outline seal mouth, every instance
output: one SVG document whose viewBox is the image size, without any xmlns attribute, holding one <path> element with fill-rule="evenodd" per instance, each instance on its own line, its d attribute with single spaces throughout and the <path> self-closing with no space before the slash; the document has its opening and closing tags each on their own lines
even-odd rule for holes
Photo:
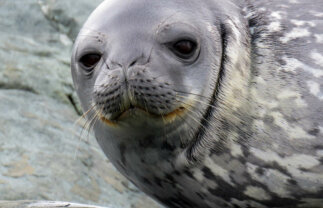
<svg viewBox="0 0 323 208">
<path fill-rule="evenodd" d="M 148 117 L 153 119 L 157 119 L 163 121 L 164 125 L 166 123 L 171 123 L 177 119 L 175 118 L 181 117 L 188 110 L 183 106 L 181 106 L 173 111 L 166 114 L 156 114 L 149 112 L 146 110 L 136 106 L 130 105 L 130 107 L 123 111 L 108 118 L 102 114 L 100 115 L 100 119 L 106 124 L 110 126 L 114 126 L 118 125 L 118 121 L 119 122 L 137 114 L 144 114 Z"/>
</svg>

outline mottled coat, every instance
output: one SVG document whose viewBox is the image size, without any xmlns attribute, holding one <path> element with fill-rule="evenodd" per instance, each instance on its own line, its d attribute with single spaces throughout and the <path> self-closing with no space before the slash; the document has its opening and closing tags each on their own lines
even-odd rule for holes
<svg viewBox="0 0 323 208">
<path fill-rule="evenodd" d="M 314 208 L 323 208 L 323 1 L 313 0 L 305 3 L 299 0 L 279 1 L 264 1 L 171 0 L 153 1 L 143 0 L 121 1 L 107 0 L 90 17 L 76 41 L 72 59 L 72 70 L 75 86 L 87 116 L 93 125 L 95 135 L 104 152 L 120 171 L 142 190 L 167 206 L 174 208 L 189 208 L 193 207 L 208 208 L 265 208 L 274 207 L 295 208 L 299 207 Z M 187 44 L 190 54 L 185 56 L 176 48 L 180 44 Z"/>
</svg>

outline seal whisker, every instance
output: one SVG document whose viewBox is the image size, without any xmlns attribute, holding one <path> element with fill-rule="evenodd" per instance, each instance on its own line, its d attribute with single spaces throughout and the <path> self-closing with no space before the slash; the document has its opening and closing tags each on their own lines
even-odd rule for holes
<svg viewBox="0 0 323 208">
<path fill-rule="evenodd" d="M 84 113 L 74 122 L 76 123 L 80 122 L 81 119 L 87 119 L 86 116 L 97 106 L 95 104 L 91 104 L 93 105 Z"/>
<path fill-rule="evenodd" d="M 176 92 L 185 94 L 197 96 L 202 98 L 209 99 L 207 96 L 200 95 L 195 93 L 187 92 L 184 91 L 174 90 Z"/>
<path fill-rule="evenodd" d="M 211 107 L 215 109 L 216 109 L 216 106 L 209 103 L 204 102 L 200 100 L 192 98 L 190 98 L 190 99 L 195 101 L 199 103 L 208 106 L 206 107 Z M 182 98 L 186 98 L 186 97 L 178 95 L 177 96 Z"/>
<path fill-rule="evenodd" d="M 91 130 L 91 123 L 92 123 L 94 119 L 96 119 L 98 113 L 95 108 L 96 107 L 94 104 L 94 108 L 91 109 L 91 111 L 95 111 L 91 114 L 91 117 L 87 119 L 86 120 L 86 121 L 82 128 L 81 135 L 82 137 L 83 131 L 84 130 L 88 131 L 87 132 L 87 137 L 86 135 L 87 140 L 89 138 L 89 134 Z"/>
<path fill-rule="evenodd" d="M 194 116 L 201 117 L 201 115 L 200 115 L 196 112 L 190 109 L 191 108 L 185 108 L 184 106 L 185 110 L 186 110 L 194 114 L 196 115 Z M 194 107 L 196 107 L 192 105 L 184 102 L 180 100 L 176 100 L 176 101 L 184 104 L 189 106 L 193 108 Z M 203 116 L 201 119 L 208 123 L 210 125 L 212 125 L 212 123 L 204 118 Z M 201 121 L 200 120 L 199 124 L 203 123 Z"/>
<path fill-rule="evenodd" d="M 187 120 L 186 120 L 180 115 L 177 116 L 184 122 L 182 123 L 185 123 L 189 128 L 189 134 L 190 136 L 194 136 L 194 130 L 193 132 L 194 128 Z M 188 142 L 183 140 L 185 139 L 181 139 L 182 145 L 186 145 L 187 143 Z"/>
<path fill-rule="evenodd" d="M 95 105 L 92 105 L 91 109 L 90 107 L 89 110 L 79 117 L 74 123 L 74 125 L 79 124 L 83 125 L 82 126 L 82 128 L 81 132 L 79 136 L 80 141 L 81 140 L 83 132 L 84 129 L 86 128 L 89 118 L 87 118 L 87 116 L 95 107 Z M 86 121 L 82 124 L 80 122 L 82 121 L 83 118 Z"/>
<path fill-rule="evenodd" d="M 100 120 L 100 116 L 99 118 L 100 113 L 98 112 L 97 112 L 92 120 L 89 125 L 88 133 L 87 137 L 89 137 L 90 130 L 91 132 L 93 129 L 93 128 L 98 120 Z"/>
<path fill-rule="evenodd" d="M 198 120 L 193 116 L 189 114 L 185 114 L 192 119 L 194 121 L 201 127 L 205 130 L 208 128 L 202 123 L 202 122 Z M 194 112 L 192 111 L 187 108 L 184 108 L 190 112 Z M 210 122 L 208 121 L 207 121 L 208 123 Z"/>
</svg>

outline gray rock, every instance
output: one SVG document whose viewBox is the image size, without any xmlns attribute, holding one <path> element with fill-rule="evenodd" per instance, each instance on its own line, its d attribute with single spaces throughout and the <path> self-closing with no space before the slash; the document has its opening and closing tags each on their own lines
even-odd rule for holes
<svg viewBox="0 0 323 208">
<path fill-rule="evenodd" d="M 21 89 L 49 96 L 66 103 L 77 102 L 73 89 L 70 73 L 70 53 L 73 41 L 79 29 L 89 14 L 102 0 L 91 1 L 79 0 L 76 6 L 74 1 L 65 1 L 45 0 L 41 1 L 33 0 L 19 0 L 15 1 L 3 0 L 0 3 L 0 63 L 0 87 L 10 89 Z M 76 108 L 80 113 L 80 107 Z"/>
<path fill-rule="evenodd" d="M 81 119 L 77 124 L 78 117 L 71 106 L 59 102 L 51 98 L 20 90 L 0 90 L 0 182 L 0 199 L 5 200 L 55 200 L 94 204 L 99 205 L 124 208 L 137 207 L 153 207 L 152 202 L 143 195 L 130 183 L 113 168 L 112 164 L 108 162 L 92 136 L 85 129 L 81 135 L 83 123 Z M 148 202 L 142 206 L 142 201 Z"/>
</svg>

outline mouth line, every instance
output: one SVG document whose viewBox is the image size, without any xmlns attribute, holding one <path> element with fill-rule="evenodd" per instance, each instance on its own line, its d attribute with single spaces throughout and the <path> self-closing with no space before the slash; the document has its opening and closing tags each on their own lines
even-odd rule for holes
<svg viewBox="0 0 323 208">
<path fill-rule="evenodd" d="M 156 114 L 148 112 L 142 108 L 131 106 L 131 107 L 122 112 L 116 117 L 113 119 L 109 119 L 104 116 L 105 115 L 100 115 L 100 119 L 106 124 L 110 126 L 117 126 L 119 121 L 125 118 L 130 114 L 133 112 L 139 111 L 144 113 L 147 114 L 148 117 L 156 119 L 160 119 L 165 123 L 170 123 L 174 121 L 178 116 L 180 116 L 186 112 L 188 110 L 184 107 L 182 107 L 182 106 L 169 113 L 165 114 Z"/>
</svg>

